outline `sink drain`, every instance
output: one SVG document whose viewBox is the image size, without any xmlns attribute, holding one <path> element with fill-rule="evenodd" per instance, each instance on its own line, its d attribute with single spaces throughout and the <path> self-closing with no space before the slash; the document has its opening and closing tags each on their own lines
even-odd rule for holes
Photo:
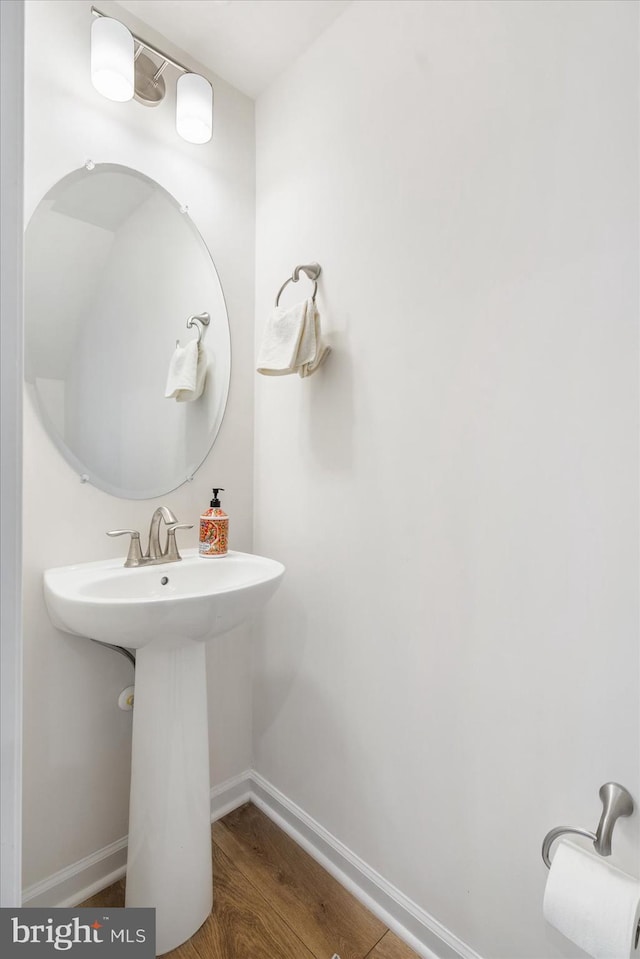
<svg viewBox="0 0 640 959">
<path fill-rule="evenodd" d="M 163 586 L 168 584 L 169 583 L 169 579 L 167 576 L 163 576 L 160 581 Z"/>
</svg>

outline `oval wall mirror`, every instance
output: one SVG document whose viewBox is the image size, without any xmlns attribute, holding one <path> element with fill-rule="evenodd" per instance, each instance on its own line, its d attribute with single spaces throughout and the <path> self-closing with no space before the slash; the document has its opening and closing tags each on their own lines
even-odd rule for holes
<svg viewBox="0 0 640 959">
<path fill-rule="evenodd" d="M 40 202 L 27 226 L 25 244 L 25 377 L 41 418 L 52 440 L 79 475 L 104 491 L 123 498 L 143 499 L 164 495 L 192 476 L 212 448 L 224 414 L 230 381 L 230 337 L 228 317 L 221 285 L 211 255 L 190 217 L 163 187 L 137 171 L 114 164 L 87 165 L 60 180 Z M 188 403 L 165 398 L 168 371 L 178 339 L 183 347 L 198 334 L 197 325 L 187 330 L 188 317 L 207 312 L 211 318 L 201 338 L 207 361 L 207 373 L 203 395 Z"/>
</svg>

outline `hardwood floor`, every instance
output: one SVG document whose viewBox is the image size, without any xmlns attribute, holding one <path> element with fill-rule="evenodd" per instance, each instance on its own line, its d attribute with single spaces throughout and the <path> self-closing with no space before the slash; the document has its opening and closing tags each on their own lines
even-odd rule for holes
<svg viewBox="0 0 640 959">
<path fill-rule="evenodd" d="M 168 959 L 333 959 L 418 959 L 413 952 L 253 804 L 247 803 L 212 826 L 212 842 L 214 885 L 214 904 L 211 916 L 188 942 L 166 955 Z M 124 906 L 124 879 L 84 902 L 82 906 Z"/>
<path fill-rule="evenodd" d="M 403 942 L 390 931 L 388 931 L 377 945 L 369 954 L 367 959 L 417 959 L 416 954 Z"/>
</svg>

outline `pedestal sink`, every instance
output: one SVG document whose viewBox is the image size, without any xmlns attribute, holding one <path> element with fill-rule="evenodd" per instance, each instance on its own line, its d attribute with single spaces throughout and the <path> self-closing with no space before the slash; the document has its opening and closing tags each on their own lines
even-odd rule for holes
<svg viewBox="0 0 640 959">
<path fill-rule="evenodd" d="M 137 648 L 126 897 L 126 906 L 155 906 L 157 955 L 169 952 L 190 937 L 206 919 L 212 908 L 212 878 L 210 828 L 210 793 L 205 652 L 205 641 L 240 624 L 268 602 L 285 572 L 282 563 L 251 554 L 230 551 L 225 557 L 200 558 L 195 550 L 185 550 L 181 562 L 125 570 L 120 559 L 47 570 L 44 575 L 45 598 L 53 625 L 67 632 L 117 646 Z"/>
</svg>

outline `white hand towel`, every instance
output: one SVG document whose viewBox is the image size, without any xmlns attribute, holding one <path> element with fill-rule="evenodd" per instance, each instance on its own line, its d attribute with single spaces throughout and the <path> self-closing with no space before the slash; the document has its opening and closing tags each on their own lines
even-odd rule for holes
<svg viewBox="0 0 640 959">
<path fill-rule="evenodd" d="M 165 393 L 165 398 L 173 398 L 180 402 L 194 401 L 203 393 L 207 370 L 207 359 L 205 350 L 197 340 L 192 340 L 184 347 L 177 346 L 170 363 Z"/>
<path fill-rule="evenodd" d="M 313 299 L 309 299 L 290 307 L 275 307 L 266 325 L 257 361 L 258 372 L 267 375 L 288 375 L 296 372 L 302 377 L 307 376 L 314 372 L 329 352 L 329 348 L 323 345 L 320 327 L 320 318 Z"/>
</svg>

